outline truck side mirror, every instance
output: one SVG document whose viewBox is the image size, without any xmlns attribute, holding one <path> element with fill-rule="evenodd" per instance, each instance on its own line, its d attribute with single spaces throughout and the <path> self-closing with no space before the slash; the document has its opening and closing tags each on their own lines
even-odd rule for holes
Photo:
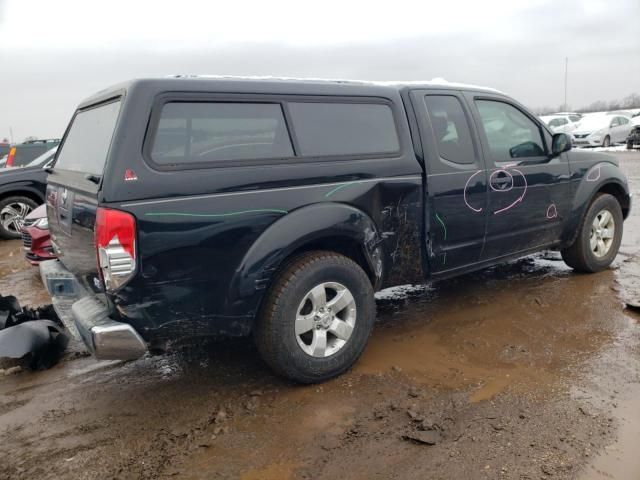
<svg viewBox="0 0 640 480">
<path fill-rule="evenodd" d="M 570 138 L 567 134 L 563 133 L 558 133 L 553 135 L 552 142 L 552 156 L 554 157 L 559 155 L 564 152 L 571 150 L 572 146 L 572 142 Z"/>
</svg>

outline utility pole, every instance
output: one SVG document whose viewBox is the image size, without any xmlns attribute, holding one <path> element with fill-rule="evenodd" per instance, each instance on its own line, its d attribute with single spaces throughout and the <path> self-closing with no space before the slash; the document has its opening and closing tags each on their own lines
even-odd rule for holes
<svg viewBox="0 0 640 480">
<path fill-rule="evenodd" d="M 565 57 L 565 70 L 564 91 L 564 106 L 563 110 L 566 111 L 568 110 L 567 99 L 567 93 L 568 73 L 568 57 Z"/>
</svg>

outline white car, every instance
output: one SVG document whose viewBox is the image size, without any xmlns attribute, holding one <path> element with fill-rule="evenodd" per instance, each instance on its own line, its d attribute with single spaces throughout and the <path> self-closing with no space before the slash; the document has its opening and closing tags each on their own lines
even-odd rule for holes
<svg viewBox="0 0 640 480">
<path fill-rule="evenodd" d="M 578 126 L 572 133 L 575 146 L 590 146 L 594 147 L 599 146 L 607 147 L 612 144 L 625 142 L 632 128 L 631 118 L 621 115 L 593 114 L 583 117 Z"/>
<path fill-rule="evenodd" d="M 554 133 L 572 133 L 576 129 L 577 125 L 581 118 L 581 116 L 574 114 L 557 114 L 553 115 L 543 116 L 539 118 L 544 121 L 550 128 Z"/>
</svg>

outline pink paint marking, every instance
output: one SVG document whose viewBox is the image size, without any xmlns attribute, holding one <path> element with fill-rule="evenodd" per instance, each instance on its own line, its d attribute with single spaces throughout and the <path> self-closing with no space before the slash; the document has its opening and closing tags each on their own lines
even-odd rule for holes
<svg viewBox="0 0 640 480">
<path fill-rule="evenodd" d="M 553 204 L 550 204 L 547 210 L 546 215 L 547 218 L 550 219 L 556 218 L 558 215 L 556 206 L 552 203 Z"/>
<path fill-rule="evenodd" d="M 467 181 L 464 188 L 463 193 L 463 197 L 464 201 L 468 208 L 469 208 L 475 212 L 480 212 L 484 209 L 480 208 L 475 208 L 469 204 L 466 195 L 468 187 L 472 179 L 477 175 L 483 171 L 484 170 L 479 170 L 473 174 Z"/>
<path fill-rule="evenodd" d="M 527 191 L 528 185 L 526 178 L 526 177 L 520 170 L 513 168 L 512 169 L 512 170 L 522 176 L 522 177 L 524 181 L 524 190 L 521 196 L 516 199 L 513 203 L 506 207 L 502 209 L 493 212 L 494 214 L 498 214 L 508 210 L 512 208 L 522 201 L 523 200 L 525 196 Z"/>
<path fill-rule="evenodd" d="M 600 179 L 601 173 L 601 168 L 602 167 L 598 166 L 597 167 L 590 171 L 587 176 L 586 180 L 590 182 L 594 182 Z M 594 173 L 596 173 L 596 175 L 594 178 Z"/>
</svg>

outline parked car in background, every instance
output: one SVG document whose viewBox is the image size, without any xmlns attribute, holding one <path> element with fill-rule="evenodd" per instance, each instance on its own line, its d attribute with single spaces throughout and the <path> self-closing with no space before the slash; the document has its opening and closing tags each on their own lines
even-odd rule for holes
<svg viewBox="0 0 640 480">
<path fill-rule="evenodd" d="M 43 168 L 53 160 L 57 147 L 50 149 L 39 157 L 33 160 L 23 168 L 8 169 L 0 170 L 0 238 L 13 239 L 21 238 L 21 228 L 25 219 L 29 213 L 39 205 L 43 204 L 45 199 L 47 173 Z"/>
<path fill-rule="evenodd" d="M 574 112 L 558 112 L 554 114 L 551 115 L 558 115 L 569 116 L 571 121 L 574 122 L 578 122 L 584 115 L 585 114 Z"/>
<path fill-rule="evenodd" d="M 540 117 L 551 129 L 554 133 L 565 133 L 569 134 L 573 132 L 576 128 L 581 117 L 573 117 L 575 120 L 572 119 L 572 116 L 568 115 L 561 115 L 554 115 L 544 116 Z"/>
<path fill-rule="evenodd" d="M 9 143 L 4 142 L 0 142 L 0 159 L 1 159 L 6 156 L 7 156 L 11 148 Z"/>
<path fill-rule="evenodd" d="M 631 121 L 629 117 L 621 115 L 611 115 L 598 113 L 586 115 L 580 122 L 577 128 L 572 132 L 575 146 L 606 147 L 618 143 L 625 143 L 632 127 Z"/>
<path fill-rule="evenodd" d="M 60 143 L 60 139 L 48 139 L 44 140 L 34 140 L 22 143 L 14 146 L 10 149 L 5 167 L 20 167 L 25 166 L 41 155 L 55 147 Z"/>
<path fill-rule="evenodd" d="M 617 110 L 613 111 L 609 111 L 604 113 L 607 115 L 618 115 L 628 117 L 630 118 L 633 117 L 633 112 L 629 110 Z"/>
<path fill-rule="evenodd" d="M 0 143 L 0 168 L 2 168 L 5 166 L 10 149 L 11 148 L 9 143 L 5 141 L 1 142 Z"/>
<path fill-rule="evenodd" d="M 51 244 L 48 226 L 48 222 L 46 209 L 46 205 L 42 204 L 26 216 L 21 231 L 24 251 L 26 260 L 33 265 L 37 265 L 42 261 L 56 258 Z"/>
<path fill-rule="evenodd" d="M 631 121 L 632 127 L 630 134 L 627 138 L 626 143 L 627 149 L 640 148 L 640 115 L 636 115 Z"/>
<path fill-rule="evenodd" d="M 252 334 L 263 358 L 277 373 L 303 383 L 322 381 L 346 371 L 362 354 L 375 321 L 375 291 L 384 287 L 452 277 L 549 248 L 559 249 L 565 262 L 578 271 L 593 272 L 607 269 L 617 254 L 631 201 L 627 179 L 609 154 L 573 151 L 568 134 L 554 133 L 522 105 L 496 90 L 440 82 L 385 85 L 356 82 L 183 78 L 131 81 L 103 91 L 83 102 L 74 113 L 47 181 L 47 204 L 52 243 L 60 259 L 40 263 L 41 276 L 65 325 L 74 322 L 89 350 L 100 358 L 132 359 L 192 336 Z"/>
</svg>

